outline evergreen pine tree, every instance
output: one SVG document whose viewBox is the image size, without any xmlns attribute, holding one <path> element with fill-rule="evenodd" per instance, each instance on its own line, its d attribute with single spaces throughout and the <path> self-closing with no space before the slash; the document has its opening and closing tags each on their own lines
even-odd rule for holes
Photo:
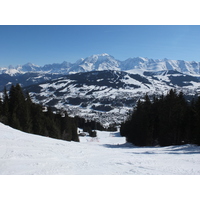
<svg viewBox="0 0 200 200">
<path fill-rule="evenodd" d="M 2 114 L 2 109 L 3 105 L 1 97 L 0 98 L 0 117 Z"/>
<path fill-rule="evenodd" d="M 9 98 L 7 92 L 6 87 L 4 87 L 3 100 L 2 109 L 2 113 L 3 117 L 2 115 L 2 121 L 4 124 L 8 124 L 9 116 Z"/>
<path fill-rule="evenodd" d="M 1 97 L 0 98 L 0 123 L 2 121 L 3 109 L 3 103 Z"/>
<path fill-rule="evenodd" d="M 31 110 L 32 126 L 32 133 L 44 136 L 48 136 L 47 133 L 47 131 L 45 127 L 44 126 L 44 118 L 42 110 L 42 106 L 38 104 L 34 104 L 34 102 L 31 106 Z"/>
<path fill-rule="evenodd" d="M 18 83 L 16 86 L 12 85 L 10 89 L 9 98 L 9 105 L 10 121 L 10 125 L 15 128 L 20 127 L 18 129 L 28 132 L 30 132 L 31 128 L 30 127 L 30 116 L 29 112 L 25 99 L 21 86 Z M 17 127 L 16 126 L 17 123 Z M 18 125 L 19 123 L 19 126 Z"/>
<path fill-rule="evenodd" d="M 193 131 L 192 138 L 193 143 L 200 145 L 200 97 L 198 97 L 197 102 L 196 100 L 193 110 L 194 108 L 193 113 L 193 119 L 192 119 L 194 124 L 195 124 L 193 128 L 192 126 Z"/>
<path fill-rule="evenodd" d="M 26 132 L 30 132 L 31 134 L 32 130 L 32 122 L 31 109 L 32 101 L 28 92 L 26 92 L 25 99 L 25 105 L 26 109 L 25 116 L 25 120 L 24 131 Z"/>
</svg>

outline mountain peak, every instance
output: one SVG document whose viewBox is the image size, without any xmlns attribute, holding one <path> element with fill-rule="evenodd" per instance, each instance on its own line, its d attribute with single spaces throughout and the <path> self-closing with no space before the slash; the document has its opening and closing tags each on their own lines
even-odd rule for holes
<svg viewBox="0 0 200 200">
<path fill-rule="evenodd" d="M 110 56 L 110 55 L 106 53 L 101 53 L 103 54 L 96 54 L 99 56 Z"/>
<path fill-rule="evenodd" d="M 94 54 L 88 57 L 89 58 L 96 58 L 97 59 L 102 58 L 106 59 L 107 58 L 113 58 L 114 60 L 114 57 L 106 53 L 101 53 L 103 54 Z"/>
<path fill-rule="evenodd" d="M 88 57 L 89 58 L 94 58 L 107 57 L 112 57 L 112 56 L 106 53 L 101 53 L 103 54 L 94 54 Z"/>
</svg>

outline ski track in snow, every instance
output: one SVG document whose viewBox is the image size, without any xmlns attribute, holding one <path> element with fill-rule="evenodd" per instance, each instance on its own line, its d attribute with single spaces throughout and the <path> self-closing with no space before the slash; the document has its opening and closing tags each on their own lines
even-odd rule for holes
<svg viewBox="0 0 200 200">
<path fill-rule="evenodd" d="M 193 145 L 174 146 L 164 147 L 136 147 L 125 142 L 125 138 L 120 136 L 118 132 L 110 133 L 112 132 L 97 131 L 97 138 L 84 137 L 80 137 L 80 143 L 63 141 L 21 132 L 4 125 L 0 123 L 0 174 L 9 175 L 19 174 L 20 175 L 105 175 L 180 175 L 200 175 L 200 147 Z"/>
</svg>

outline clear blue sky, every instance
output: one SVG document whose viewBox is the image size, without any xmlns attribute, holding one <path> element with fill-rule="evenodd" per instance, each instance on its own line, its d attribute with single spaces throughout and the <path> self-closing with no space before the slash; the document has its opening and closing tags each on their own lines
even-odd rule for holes
<svg viewBox="0 0 200 200">
<path fill-rule="evenodd" d="M 109 26 L 94 25 L 82 26 L 77 25 L 49 26 L 25 26 L 6 26 L 0 25 L 0 67 L 3 67 L 11 65 L 24 64 L 29 62 L 43 66 L 44 64 L 59 63 L 64 61 L 75 62 L 80 58 L 84 58 L 96 54 L 107 53 L 119 60 L 124 60 L 131 57 L 135 57 L 139 56 L 156 59 L 166 58 L 170 59 L 192 61 L 200 61 L 200 26 L 160 26 L 128 25 L 130 26 L 123 25 Z"/>
</svg>

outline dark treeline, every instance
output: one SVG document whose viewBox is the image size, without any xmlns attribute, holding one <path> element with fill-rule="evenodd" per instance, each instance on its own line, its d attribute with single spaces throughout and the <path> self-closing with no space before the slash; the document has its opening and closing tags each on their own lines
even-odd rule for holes
<svg viewBox="0 0 200 200">
<path fill-rule="evenodd" d="M 93 129 L 100 130 L 105 130 L 103 126 L 99 123 L 93 121 L 87 122 L 83 119 L 79 117 L 72 118 L 67 115 L 67 112 L 58 112 L 55 115 L 51 109 L 52 108 L 45 108 L 38 104 L 32 102 L 28 92 L 24 93 L 20 85 L 18 83 L 16 86 L 12 85 L 9 92 L 8 92 L 5 87 L 3 97 L 0 101 L 0 122 L 1 122 L 14 128 L 26 132 L 44 136 L 71 141 L 79 141 L 79 139 L 77 131 L 77 127 L 83 128 L 84 132 L 89 132 L 90 136 L 96 137 L 96 133 Z"/>
<path fill-rule="evenodd" d="M 178 95 L 175 90 L 170 90 L 168 94 L 159 98 L 154 97 L 152 102 L 146 94 L 144 102 L 139 100 L 131 116 L 127 120 L 127 121 L 121 124 L 121 130 L 120 128 L 121 135 L 126 137 L 127 142 L 130 142 L 138 146 L 152 146 L 157 145 L 164 146 L 173 145 L 188 144 L 188 143 L 200 145 L 200 96 L 196 100 L 192 100 L 189 104 L 185 99 L 183 94 L 181 91 Z"/>
<path fill-rule="evenodd" d="M 0 100 L 0 120 L 1 122 L 14 128 L 26 132 L 53 138 L 66 140 L 69 141 L 80 141 L 77 133 L 77 124 L 75 119 L 71 118 L 65 113 L 59 113 L 55 114 L 51 111 L 51 107 L 44 110 L 42 106 L 38 104 L 33 103 L 28 93 L 24 94 L 20 85 L 18 83 L 16 86 L 12 85 L 9 92 L 4 89 L 3 99 Z"/>
</svg>

